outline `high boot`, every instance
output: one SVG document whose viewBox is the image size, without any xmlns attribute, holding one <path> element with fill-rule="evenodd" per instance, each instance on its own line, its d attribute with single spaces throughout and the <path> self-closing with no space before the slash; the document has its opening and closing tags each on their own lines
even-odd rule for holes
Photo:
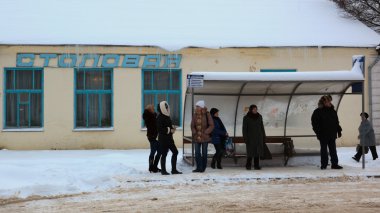
<svg viewBox="0 0 380 213">
<path fill-rule="evenodd" d="M 247 157 L 246 168 L 247 170 L 251 170 L 252 162 L 252 157 Z"/>
<path fill-rule="evenodd" d="M 224 169 L 222 167 L 222 159 L 220 156 L 216 162 L 216 168 L 220 169 Z"/>
<path fill-rule="evenodd" d="M 161 169 L 158 168 L 158 164 L 161 156 L 156 155 L 156 156 L 153 163 L 152 170 L 153 173 L 161 172 Z"/>
<path fill-rule="evenodd" d="M 258 157 L 254 157 L 254 169 L 257 170 L 261 170 L 261 166 L 260 168 L 259 163 L 260 158 Z"/>
<path fill-rule="evenodd" d="M 161 174 L 164 175 L 169 175 L 169 174 L 166 170 L 166 156 L 165 159 L 161 159 Z"/>
<path fill-rule="evenodd" d="M 220 155 L 217 159 L 217 167 L 218 169 L 222 169 L 221 162 L 221 157 Z"/>
<path fill-rule="evenodd" d="M 211 168 L 214 169 L 215 169 L 216 158 L 214 155 L 211 162 Z"/>
<path fill-rule="evenodd" d="M 149 156 L 149 172 L 152 173 L 153 171 L 153 157 Z"/>
<path fill-rule="evenodd" d="M 173 155 L 171 161 L 172 169 L 171 174 L 182 174 L 182 172 L 178 171 L 176 168 L 177 159 L 177 155 Z"/>
</svg>

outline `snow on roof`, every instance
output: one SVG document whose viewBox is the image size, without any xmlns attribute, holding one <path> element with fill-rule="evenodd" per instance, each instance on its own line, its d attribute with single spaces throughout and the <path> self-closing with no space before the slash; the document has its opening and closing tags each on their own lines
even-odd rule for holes
<svg viewBox="0 0 380 213">
<path fill-rule="evenodd" d="M 363 73 L 360 67 L 362 65 L 357 61 L 353 66 L 351 71 L 329 71 L 295 72 L 287 72 L 286 74 L 280 75 L 279 73 L 261 72 L 192 72 L 191 75 L 203 75 L 205 81 L 257 81 L 280 82 L 288 82 L 286 81 L 295 82 L 304 82 L 308 81 L 312 82 L 321 81 L 363 81 L 364 77 Z"/>
<path fill-rule="evenodd" d="M 296 46 L 331 46 L 354 47 L 374 47 L 380 42 L 380 35 L 358 21 L 344 18 L 334 3 L 328 0 L 223 0 L 185 0 L 181 1 L 175 0 L 80 0 L 38 0 L 34 1 L 26 0 L 2 0 L 0 4 L 0 44 L 51 45 L 71 44 L 84 45 L 121 45 L 144 46 L 158 46 L 168 50 L 178 50 L 185 47 L 200 47 L 211 48 L 234 47 L 273 47 Z"/>
</svg>

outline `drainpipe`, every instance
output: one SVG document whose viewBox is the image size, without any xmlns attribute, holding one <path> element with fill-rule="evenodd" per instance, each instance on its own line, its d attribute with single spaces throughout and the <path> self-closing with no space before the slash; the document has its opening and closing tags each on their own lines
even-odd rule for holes
<svg viewBox="0 0 380 213">
<path fill-rule="evenodd" d="M 380 47 L 379 45 L 376 49 L 378 52 L 378 54 L 376 58 L 373 63 L 368 66 L 368 87 L 369 105 L 370 121 L 371 119 L 373 114 L 372 103 L 372 70 L 375 65 L 380 61 L 380 48 L 378 51 L 378 47 Z"/>
</svg>

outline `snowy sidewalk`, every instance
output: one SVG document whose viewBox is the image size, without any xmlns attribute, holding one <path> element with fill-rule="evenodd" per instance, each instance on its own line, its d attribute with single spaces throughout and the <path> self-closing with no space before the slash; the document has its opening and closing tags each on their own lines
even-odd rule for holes
<svg viewBox="0 0 380 213">
<path fill-rule="evenodd" d="M 338 148 L 339 164 L 343 166 L 343 170 L 319 170 L 319 156 L 296 157 L 290 159 L 287 168 L 277 164 L 271 164 L 271 161 L 263 162 L 263 169 L 259 171 L 254 170 L 248 171 L 241 167 L 226 167 L 222 170 L 207 168 L 206 173 L 191 173 L 193 168 L 182 160 L 181 151 L 178 160 L 178 168 L 185 174 L 164 176 L 147 172 L 149 150 L 90 150 L 56 151 L 18 151 L 0 150 L 0 200 L 12 197 L 25 198 L 32 195 L 45 196 L 51 196 L 108 190 L 113 188 L 137 184 L 143 186 L 147 184 L 160 184 L 169 185 L 198 183 L 212 180 L 218 182 L 233 182 L 251 180 L 258 180 L 262 181 L 274 179 L 295 178 L 309 178 L 314 179 L 336 177 L 353 177 L 380 176 L 380 159 L 373 161 L 370 154 L 366 155 L 366 169 L 361 169 L 362 164 L 356 162 L 351 158 L 355 153 L 355 148 Z M 167 159 L 168 171 L 170 171 L 170 153 Z"/>
</svg>

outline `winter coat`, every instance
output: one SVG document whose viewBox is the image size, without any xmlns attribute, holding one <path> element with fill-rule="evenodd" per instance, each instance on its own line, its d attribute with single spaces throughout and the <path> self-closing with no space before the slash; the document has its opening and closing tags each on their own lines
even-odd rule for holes
<svg viewBox="0 0 380 213">
<path fill-rule="evenodd" d="M 250 112 L 244 116 L 243 121 L 243 127 L 242 131 L 244 140 L 246 147 L 247 157 L 260 157 L 264 156 L 264 146 L 266 134 L 265 133 L 262 116 L 259 113 L 255 114 Z"/>
<path fill-rule="evenodd" d="M 224 125 L 219 117 L 216 117 L 212 116 L 214 123 L 214 128 L 212 132 L 212 143 L 215 144 L 219 144 L 223 141 L 221 140 L 225 140 L 227 132 Z"/>
<path fill-rule="evenodd" d="M 338 133 L 341 134 L 342 130 L 341 126 L 339 125 L 339 121 L 337 113 L 334 108 L 335 107 L 320 107 L 316 109 L 315 109 L 313 113 L 311 118 L 312 124 L 313 129 L 316 134 L 318 139 L 320 140 L 331 139 L 336 139 Z"/>
<path fill-rule="evenodd" d="M 172 121 L 169 115 L 170 115 L 168 112 L 167 113 L 163 107 L 162 109 L 160 105 L 158 108 L 158 110 L 159 114 L 157 118 L 158 139 L 159 142 L 163 144 L 167 144 L 174 143 L 173 135 L 172 130 L 174 128 L 172 124 Z"/>
<path fill-rule="evenodd" d="M 147 129 L 147 137 L 149 140 L 153 140 L 157 138 L 158 132 L 157 127 L 157 123 L 156 119 L 157 115 L 156 113 L 151 113 L 149 110 L 145 109 L 143 115 L 143 120 L 144 118 L 145 125 Z"/>
<path fill-rule="evenodd" d="M 371 124 L 368 120 L 363 120 L 365 121 L 362 121 L 359 127 L 359 134 L 360 144 L 366 146 L 376 146 L 376 142 L 375 137 L 374 130 Z"/>
<path fill-rule="evenodd" d="M 192 137 L 194 142 L 201 143 L 206 142 L 210 142 L 211 140 L 211 134 L 214 128 L 214 123 L 212 118 L 210 114 L 207 110 L 207 108 L 204 108 L 199 112 L 194 113 L 191 123 Z"/>
</svg>

